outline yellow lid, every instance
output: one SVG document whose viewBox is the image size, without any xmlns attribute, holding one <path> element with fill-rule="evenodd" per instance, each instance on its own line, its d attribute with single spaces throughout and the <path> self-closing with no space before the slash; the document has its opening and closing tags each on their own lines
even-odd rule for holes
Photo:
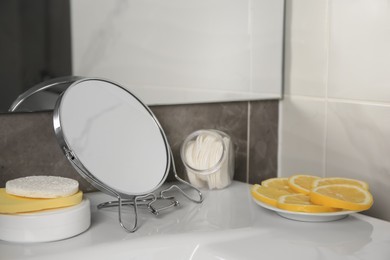
<svg viewBox="0 0 390 260">
<path fill-rule="evenodd" d="M 0 213 L 12 214 L 17 213 L 33 212 L 38 211 L 50 209 L 66 207 L 76 205 L 82 201 L 83 193 L 79 191 L 73 195 L 66 197 L 45 199 L 41 199 L 21 197 L 7 194 L 4 188 L 0 188 Z"/>
</svg>

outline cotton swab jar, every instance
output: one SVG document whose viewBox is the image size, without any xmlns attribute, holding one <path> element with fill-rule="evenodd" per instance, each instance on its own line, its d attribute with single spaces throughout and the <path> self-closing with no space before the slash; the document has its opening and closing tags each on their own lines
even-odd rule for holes
<svg viewBox="0 0 390 260">
<path fill-rule="evenodd" d="M 234 174 L 234 151 L 230 136 L 223 132 L 218 130 L 199 130 L 190 134 L 184 141 L 181 148 L 181 157 L 184 164 L 189 182 L 197 188 L 222 189 L 230 185 Z"/>
</svg>

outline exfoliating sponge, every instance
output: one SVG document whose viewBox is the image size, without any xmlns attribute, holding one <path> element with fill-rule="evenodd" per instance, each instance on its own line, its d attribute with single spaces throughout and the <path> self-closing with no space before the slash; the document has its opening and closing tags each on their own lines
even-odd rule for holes
<svg viewBox="0 0 390 260">
<path fill-rule="evenodd" d="M 0 188 L 0 213 L 10 214 L 32 212 L 50 209 L 66 207 L 76 205 L 80 203 L 83 197 L 83 193 L 80 191 L 72 195 L 67 197 L 53 198 L 47 198 L 41 199 L 21 197 L 8 194 L 4 188 Z"/>
<path fill-rule="evenodd" d="M 79 186 L 78 181 L 68 178 L 61 177 L 57 176 L 29 176 L 11 180 L 6 182 L 6 193 L 13 195 L 24 197 L 33 198 L 52 198 L 67 197 L 74 194 L 78 192 Z"/>
</svg>

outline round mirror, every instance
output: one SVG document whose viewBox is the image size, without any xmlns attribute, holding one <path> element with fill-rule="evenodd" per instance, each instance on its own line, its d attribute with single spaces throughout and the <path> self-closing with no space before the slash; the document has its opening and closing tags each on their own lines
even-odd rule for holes
<svg viewBox="0 0 390 260">
<path fill-rule="evenodd" d="M 110 194 L 126 197 L 150 193 L 162 185 L 168 174 L 170 167 L 170 151 L 166 137 L 160 125 L 149 108 L 145 105 L 134 95 L 117 84 L 105 80 L 88 78 L 79 80 L 70 85 L 57 101 L 54 112 L 54 126 L 59 143 L 68 158 L 79 172 L 97 187 Z"/>
</svg>

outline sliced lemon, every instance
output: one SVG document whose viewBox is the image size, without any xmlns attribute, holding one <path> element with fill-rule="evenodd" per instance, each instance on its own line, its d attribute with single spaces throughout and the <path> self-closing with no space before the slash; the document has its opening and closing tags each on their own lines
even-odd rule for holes
<svg viewBox="0 0 390 260">
<path fill-rule="evenodd" d="M 319 205 L 314 204 L 310 201 L 310 197 L 308 195 L 300 194 L 289 194 L 291 195 L 286 195 L 280 196 L 277 202 L 277 207 L 285 210 L 297 212 L 318 213 L 339 211 L 340 209 Z"/>
<path fill-rule="evenodd" d="M 354 185 L 346 184 L 333 184 L 313 188 L 310 193 L 310 199 L 312 203 L 331 207 L 340 208 L 350 210 L 360 211 L 369 209 L 373 203 L 373 198 L 370 192 L 365 189 L 359 187 Z"/>
<path fill-rule="evenodd" d="M 293 190 L 296 192 L 301 193 L 306 195 L 309 194 L 312 187 L 313 182 L 316 180 L 321 179 L 321 178 L 317 176 L 307 175 L 294 175 L 289 178 L 288 179 L 288 184 L 292 190 Z"/>
<path fill-rule="evenodd" d="M 276 207 L 277 205 L 277 201 L 280 196 L 291 194 L 291 193 L 287 191 L 282 189 L 278 189 L 270 187 L 265 187 L 258 184 L 254 184 L 251 188 L 251 196 L 257 200 Z"/>
<path fill-rule="evenodd" d="M 369 185 L 366 182 L 354 179 L 345 178 L 339 177 L 332 177 L 330 178 L 326 178 L 318 179 L 313 182 L 313 188 L 315 187 L 327 185 L 336 184 L 346 184 L 355 185 L 367 190 L 369 189 Z"/>
<path fill-rule="evenodd" d="M 288 178 L 270 178 L 272 179 L 268 179 L 261 182 L 261 185 L 265 187 L 270 187 L 278 189 L 286 190 L 290 192 L 291 193 L 296 193 L 289 187 L 288 182 Z"/>
</svg>

